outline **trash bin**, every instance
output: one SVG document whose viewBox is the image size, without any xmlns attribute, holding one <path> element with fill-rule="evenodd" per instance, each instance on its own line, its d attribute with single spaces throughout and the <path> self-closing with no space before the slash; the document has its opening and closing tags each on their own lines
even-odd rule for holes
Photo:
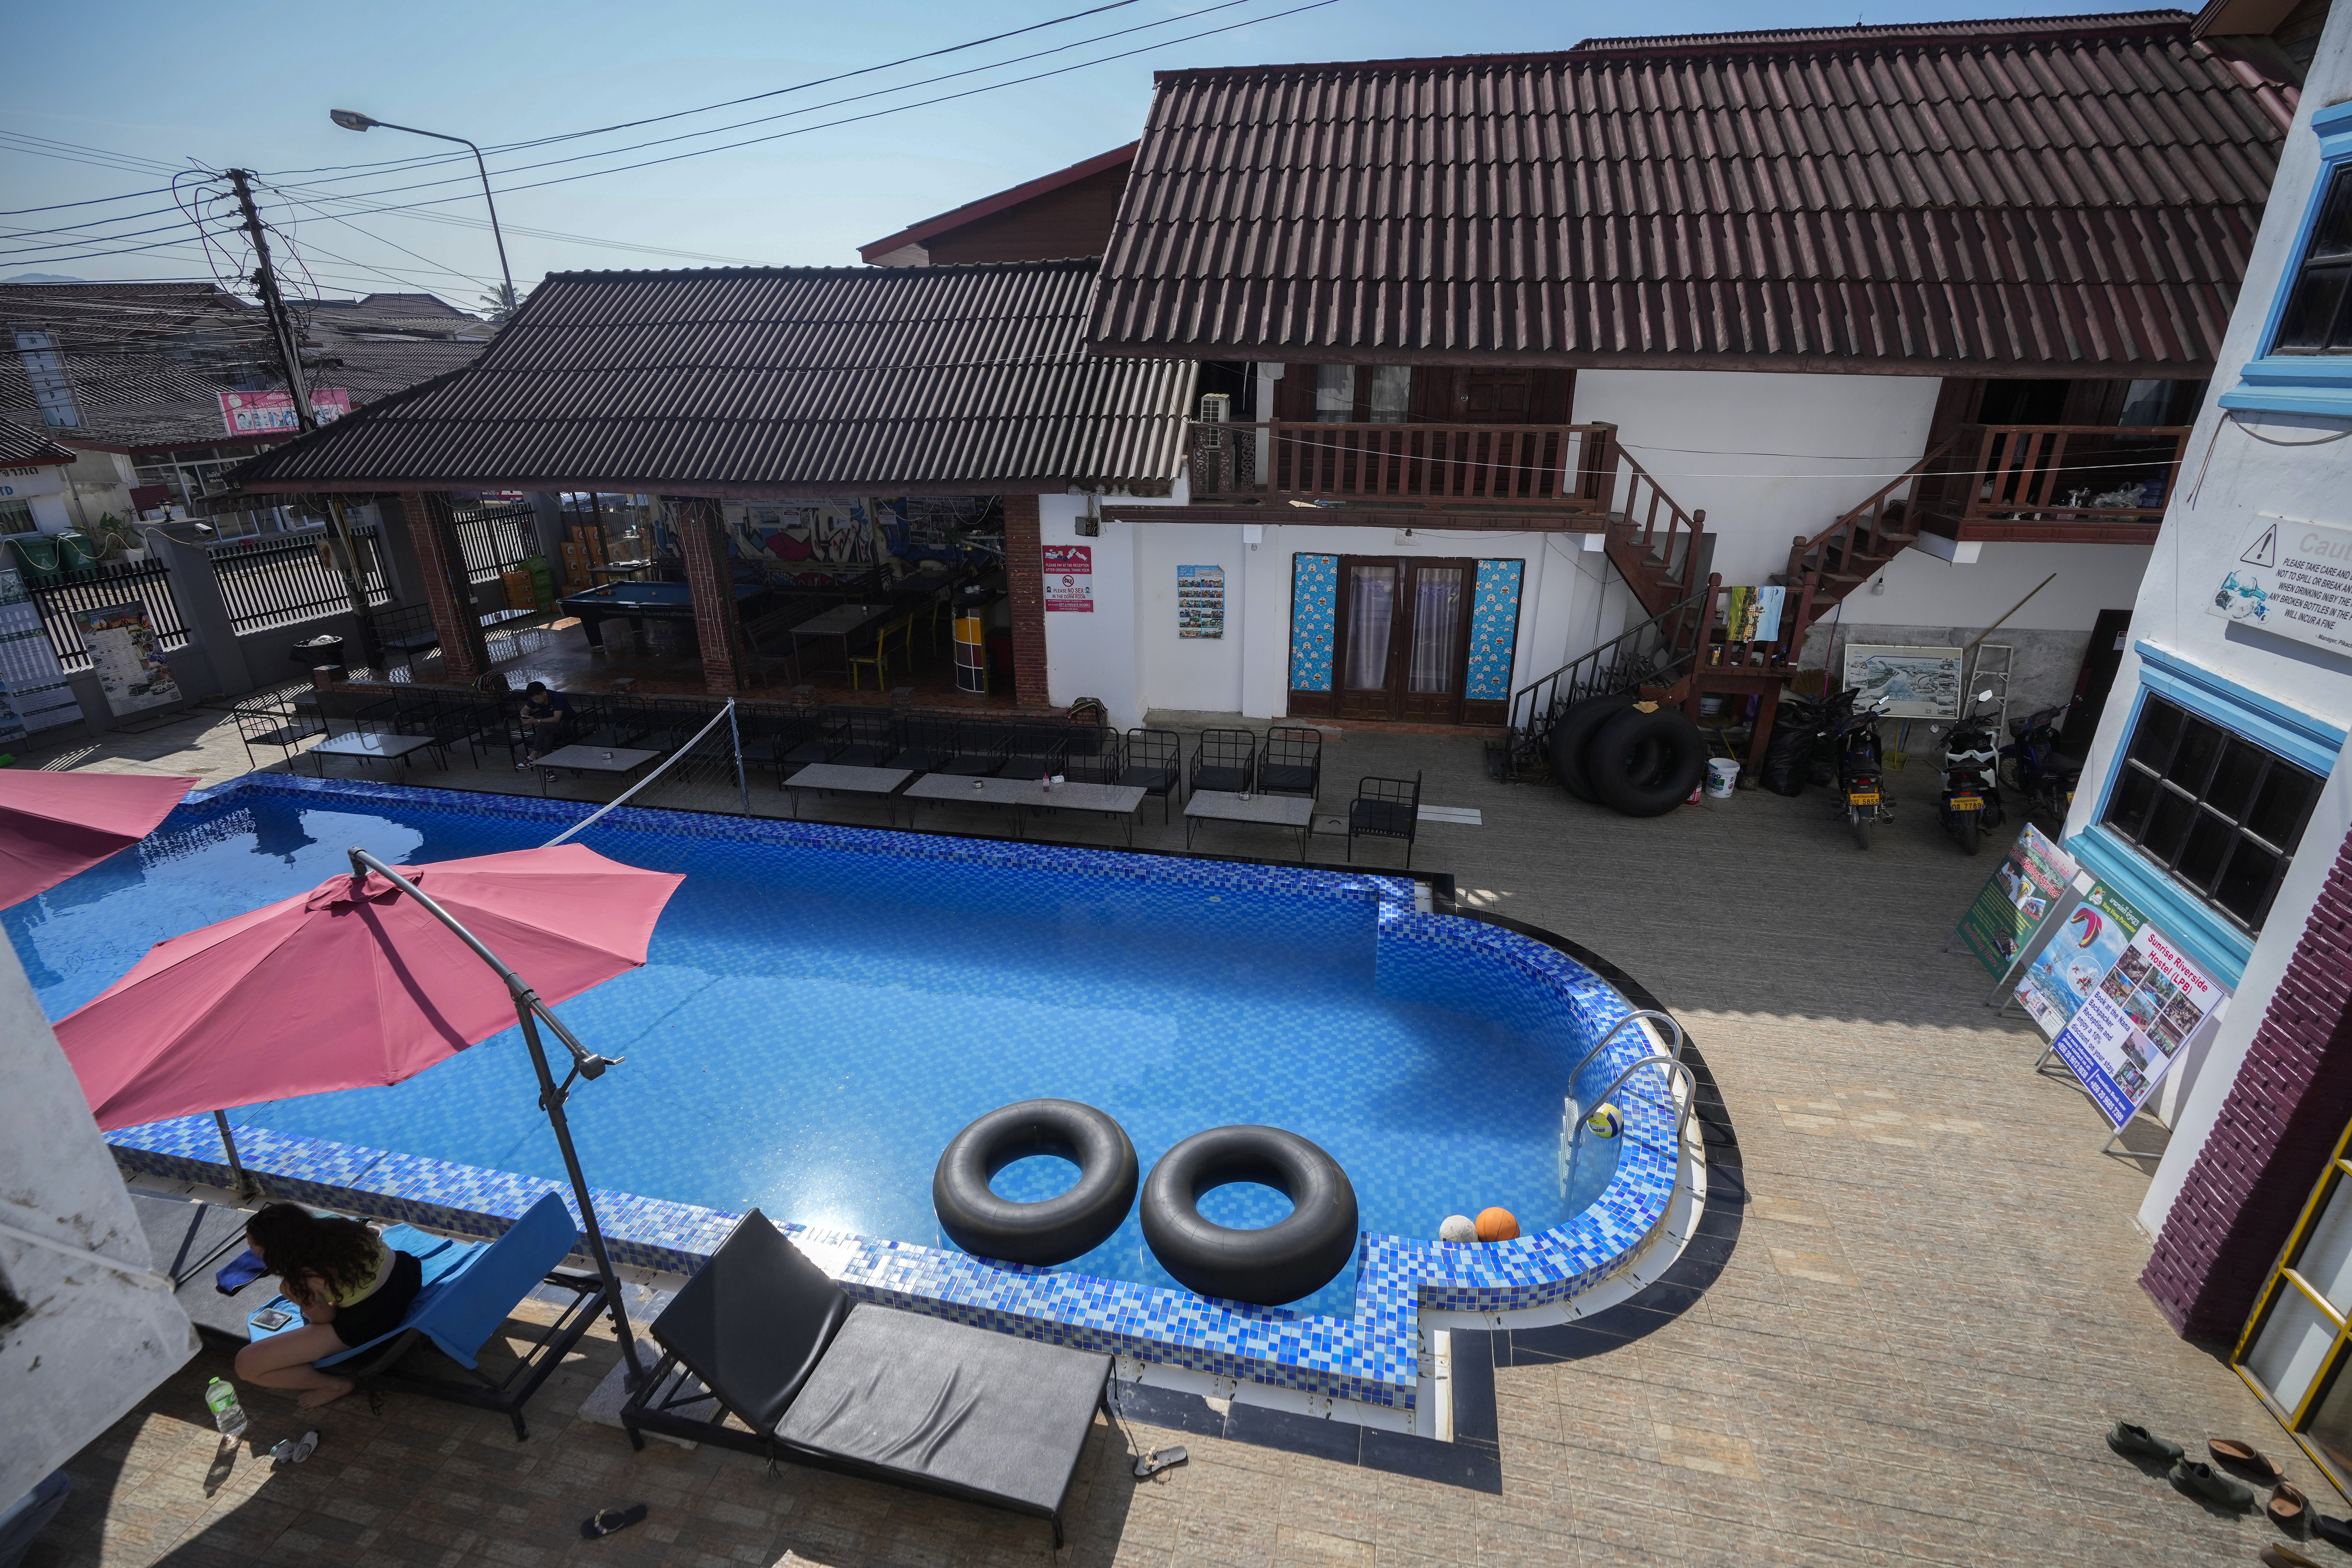
<svg viewBox="0 0 2352 1568">
<path fill-rule="evenodd" d="M 344 656 L 345 641 L 343 637 L 323 634 L 294 644 L 290 651 L 291 659 L 307 668 L 315 669 L 325 668 L 332 669 L 334 679 L 343 679 L 345 674 Z"/>
</svg>

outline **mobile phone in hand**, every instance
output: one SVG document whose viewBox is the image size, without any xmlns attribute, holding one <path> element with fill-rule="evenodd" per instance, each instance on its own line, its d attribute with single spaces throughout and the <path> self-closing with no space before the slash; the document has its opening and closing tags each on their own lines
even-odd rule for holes
<svg viewBox="0 0 2352 1568">
<path fill-rule="evenodd" d="M 250 1321 L 255 1327 L 262 1331 L 274 1332 L 293 1321 L 293 1314 L 272 1308 L 261 1310 L 254 1313 Z"/>
</svg>

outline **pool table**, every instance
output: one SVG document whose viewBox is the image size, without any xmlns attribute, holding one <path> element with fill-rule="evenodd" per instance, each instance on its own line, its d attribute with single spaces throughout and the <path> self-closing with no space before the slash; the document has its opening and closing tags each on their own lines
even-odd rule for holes
<svg viewBox="0 0 2352 1568">
<path fill-rule="evenodd" d="M 602 649 L 602 623 L 608 618 L 625 618 L 634 629 L 641 629 L 646 619 L 674 619 L 692 623 L 695 614 L 689 588 L 685 583 L 620 581 L 565 596 L 562 607 L 581 619 L 590 646 Z M 761 584 L 732 584 L 740 616 L 751 616 L 769 590 Z"/>
</svg>

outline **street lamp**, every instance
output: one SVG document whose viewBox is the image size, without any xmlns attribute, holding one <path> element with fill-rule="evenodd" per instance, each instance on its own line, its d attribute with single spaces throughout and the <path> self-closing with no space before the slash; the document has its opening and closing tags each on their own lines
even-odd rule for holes
<svg viewBox="0 0 2352 1568">
<path fill-rule="evenodd" d="M 518 303 L 485 164 L 479 146 L 464 138 L 378 121 L 362 112 L 341 109 L 331 110 L 331 120 L 344 129 L 362 132 L 377 127 L 458 142 L 468 147 L 476 157 L 501 267 L 504 287 L 503 300 L 507 312 L 510 314 Z"/>
</svg>

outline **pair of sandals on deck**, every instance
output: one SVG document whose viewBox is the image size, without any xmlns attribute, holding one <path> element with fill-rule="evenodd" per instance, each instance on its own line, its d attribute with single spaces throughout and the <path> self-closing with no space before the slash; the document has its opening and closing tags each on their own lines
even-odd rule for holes
<svg viewBox="0 0 2352 1568">
<path fill-rule="evenodd" d="M 2249 1510 L 2257 1499 L 2255 1489 L 2224 1471 L 2221 1466 L 2244 1472 L 2273 1487 L 2266 1512 L 2280 1529 L 2299 1537 L 2307 1529 L 2342 1550 L 2352 1551 L 2352 1520 L 2329 1519 L 2317 1513 L 2302 1489 L 2285 1479 L 2282 1467 L 2250 1444 L 2236 1438 L 2211 1438 L 2206 1443 L 2212 1462 L 2188 1459 L 2180 1445 L 2152 1434 L 2146 1426 L 2119 1420 L 2106 1436 L 2108 1446 L 2125 1458 L 2168 1462 L 2170 1484 L 2186 1495 L 2232 1509 Z M 2317 1568 L 2316 1561 L 2284 1544 L 2274 1542 L 2262 1549 L 2260 1560 L 2274 1568 Z"/>
</svg>

